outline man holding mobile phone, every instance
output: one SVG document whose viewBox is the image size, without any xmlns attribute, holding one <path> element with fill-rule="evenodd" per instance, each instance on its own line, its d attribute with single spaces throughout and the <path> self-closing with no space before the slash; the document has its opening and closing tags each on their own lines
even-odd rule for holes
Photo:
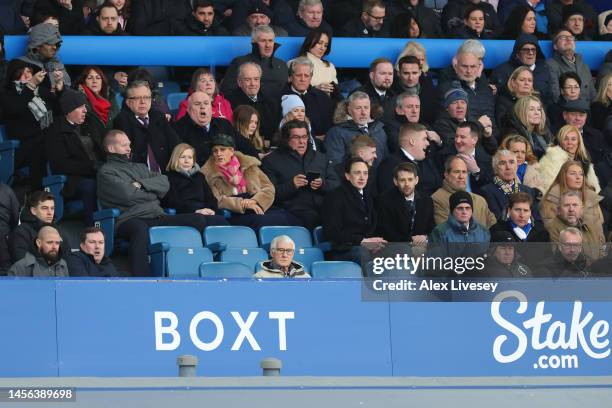
<svg viewBox="0 0 612 408">
<path fill-rule="evenodd" d="M 307 122 L 296 120 L 290 120 L 281 128 L 281 146 L 263 159 L 262 168 L 276 188 L 275 204 L 295 216 L 299 224 L 311 229 L 321 224 L 321 209 L 324 194 L 339 185 L 339 179 L 334 169 L 330 168 L 327 156 L 319 151 L 314 151 L 309 141 L 309 131 Z"/>
</svg>

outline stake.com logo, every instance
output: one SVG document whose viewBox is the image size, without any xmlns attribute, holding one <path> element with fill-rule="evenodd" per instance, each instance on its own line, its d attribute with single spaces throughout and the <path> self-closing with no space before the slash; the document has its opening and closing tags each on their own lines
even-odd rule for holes
<svg viewBox="0 0 612 408">
<path fill-rule="evenodd" d="M 556 320 L 552 321 L 552 313 L 544 313 L 545 301 L 537 302 L 533 316 L 522 323 L 522 328 L 512 323 L 500 314 L 500 303 L 507 299 L 513 299 L 518 300 L 516 314 L 526 314 L 528 307 L 527 297 L 521 292 L 512 290 L 499 293 L 494 299 L 491 305 L 491 316 L 496 323 L 516 338 L 517 345 L 515 350 L 508 354 L 502 353 L 502 347 L 508 340 L 508 335 L 502 334 L 496 337 L 493 346 L 493 356 L 498 363 L 511 363 L 520 359 L 525 353 L 529 344 L 534 351 L 549 350 L 554 354 L 542 354 L 533 364 L 534 369 L 549 369 L 578 368 L 579 362 L 576 352 L 579 348 L 589 357 L 595 359 L 603 359 L 610 356 L 609 323 L 604 320 L 593 321 L 594 314 L 589 311 L 582 316 L 582 302 L 578 301 L 574 302 L 571 322 L 568 330 L 565 322 Z M 572 350 L 574 353 L 562 354 L 555 354 L 554 350 Z M 531 331 L 531 338 L 530 343 L 526 331 Z M 585 334 L 589 325 L 588 338 Z"/>
</svg>

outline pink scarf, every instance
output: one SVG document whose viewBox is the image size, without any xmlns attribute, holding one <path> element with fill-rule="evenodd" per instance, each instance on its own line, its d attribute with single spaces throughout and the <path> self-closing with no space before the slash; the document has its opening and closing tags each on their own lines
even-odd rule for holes
<svg viewBox="0 0 612 408">
<path fill-rule="evenodd" d="M 216 166 L 222 175 L 225 181 L 231 185 L 232 187 L 236 188 L 238 194 L 247 193 L 247 184 L 240 169 L 240 163 L 235 155 L 234 155 L 230 161 L 230 162 L 225 165 L 218 165 Z"/>
</svg>

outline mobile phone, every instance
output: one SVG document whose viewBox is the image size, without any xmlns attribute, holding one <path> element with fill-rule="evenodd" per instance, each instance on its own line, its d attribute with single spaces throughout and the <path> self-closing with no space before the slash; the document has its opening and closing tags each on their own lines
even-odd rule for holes
<svg viewBox="0 0 612 408">
<path fill-rule="evenodd" d="M 316 171 L 308 171 L 306 175 L 307 180 L 309 183 L 316 179 L 320 177 L 320 172 Z"/>
</svg>

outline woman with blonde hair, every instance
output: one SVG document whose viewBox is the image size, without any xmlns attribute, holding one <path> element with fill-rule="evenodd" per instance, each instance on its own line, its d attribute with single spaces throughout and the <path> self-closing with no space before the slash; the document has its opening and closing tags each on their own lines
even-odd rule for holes
<svg viewBox="0 0 612 408">
<path fill-rule="evenodd" d="M 525 137 L 529 142 L 535 155 L 539 158 L 543 156 L 549 143 L 552 139 L 552 135 L 546 123 L 546 115 L 542 103 L 538 97 L 533 95 L 519 97 L 513 108 L 507 118 L 502 135 L 510 133 L 516 133 Z"/>
<path fill-rule="evenodd" d="M 500 145 L 499 149 L 508 150 L 515 154 L 517 161 L 517 176 L 521 183 L 532 188 L 539 190 L 542 195 L 545 191 L 541 183 L 539 174 L 540 168 L 538 160 L 534 153 L 528 140 L 523 136 L 516 134 L 512 134 L 506 136 Z"/>
<path fill-rule="evenodd" d="M 556 144 L 548 148 L 545 155 L 540 160 L 540 179 L 545 192 L 552 185 L 558 174 L 560 169 L 565 162 L 574 161 L 581 163 L 584 172 L 587 176 L 587 184 L 591 188 L 598 194 L 600 190 L 599 182 L 589 155 L 586 149 L 579 129 L 570 125 L 566 125 L 559 130 L 556 139 Z"/>
<path fill-rule="evenodd" d="M 421 66 L 421 70 L 423 75 L 428 76 L 429 70 L 429 66 L 427 62 L 426 50 L 422 45 L 414 41 L 409 41 L 405 46 L 398 57 L 397 57 L 395 66 L 396 72 L 399 68 L 398 64 L 400 59 L 405 56 L 415 56 L 419 61 Z"/>
<path fill-rule="evenodd" d="M 590 184 L 589 180 L 584 178 L 583 163 L 574 160 L 570 160 L 563 163 L 554 181 L 543 198 L 540 204 L 540 214 L 546 226 L 555 219 L 562 194 L 568 191 L 575 191 L 580 195 L 583 205 L 583 212 L 582 221 L 590 227 L 594 229 L 595 234 L 601 243 L 605 242 L 603 229 L 604 217 L 599 203 L 604 198 L 597 194 L 594 187 Z"/>
<path fill-rule="evenodd" d="M 538 92 L 534 88 L 534 77 L 532 72 L 528 66 L 520 66 L 512 72 L 505 85 L 501 87 L 496 98 L 496 105 L 495 110 L 497 123 L 504 123 L 506 116 L 512 109 L 514 105 L 520 97 L 533 95 L 538 96 Z"/>
<path fill-rule="evenodd" d="M 264 139 L 260 134 L 260 116 L 258 111 L 250 105 L 238 105 L 234 111 L 234 126 L 239 134 L 250 141 L 258 152 L 260 158 L 264 158 L 266 148 Z"/>
<path fill-rule="evenodd" d="M 612 72 L 603 77 L 599 84 L 598 91 L 595 100 L 591 105 L 591 112 L 590 119 L 593 127 L 599 130 L 603 130 L 605 126 L 607 118 L 612 115 Z"/>
<path fill-rule="evenodd" d="M 195 150 L 191 145 L 184 143 L 180 143 L 174 148 L 166 168 L 168 180 L 170 184 L 170 189 L 163 199 L 163 205 L 167 207 L 176 209 L 178 214 L 192 213 L 196 213 L 206 217 L 207 225 L 229 225 L 225 218 L 216 214 L 217 206 L 216 200 L 204 176 L 200 171 L 200 166 L 196 163 Z"/>
</svg>

